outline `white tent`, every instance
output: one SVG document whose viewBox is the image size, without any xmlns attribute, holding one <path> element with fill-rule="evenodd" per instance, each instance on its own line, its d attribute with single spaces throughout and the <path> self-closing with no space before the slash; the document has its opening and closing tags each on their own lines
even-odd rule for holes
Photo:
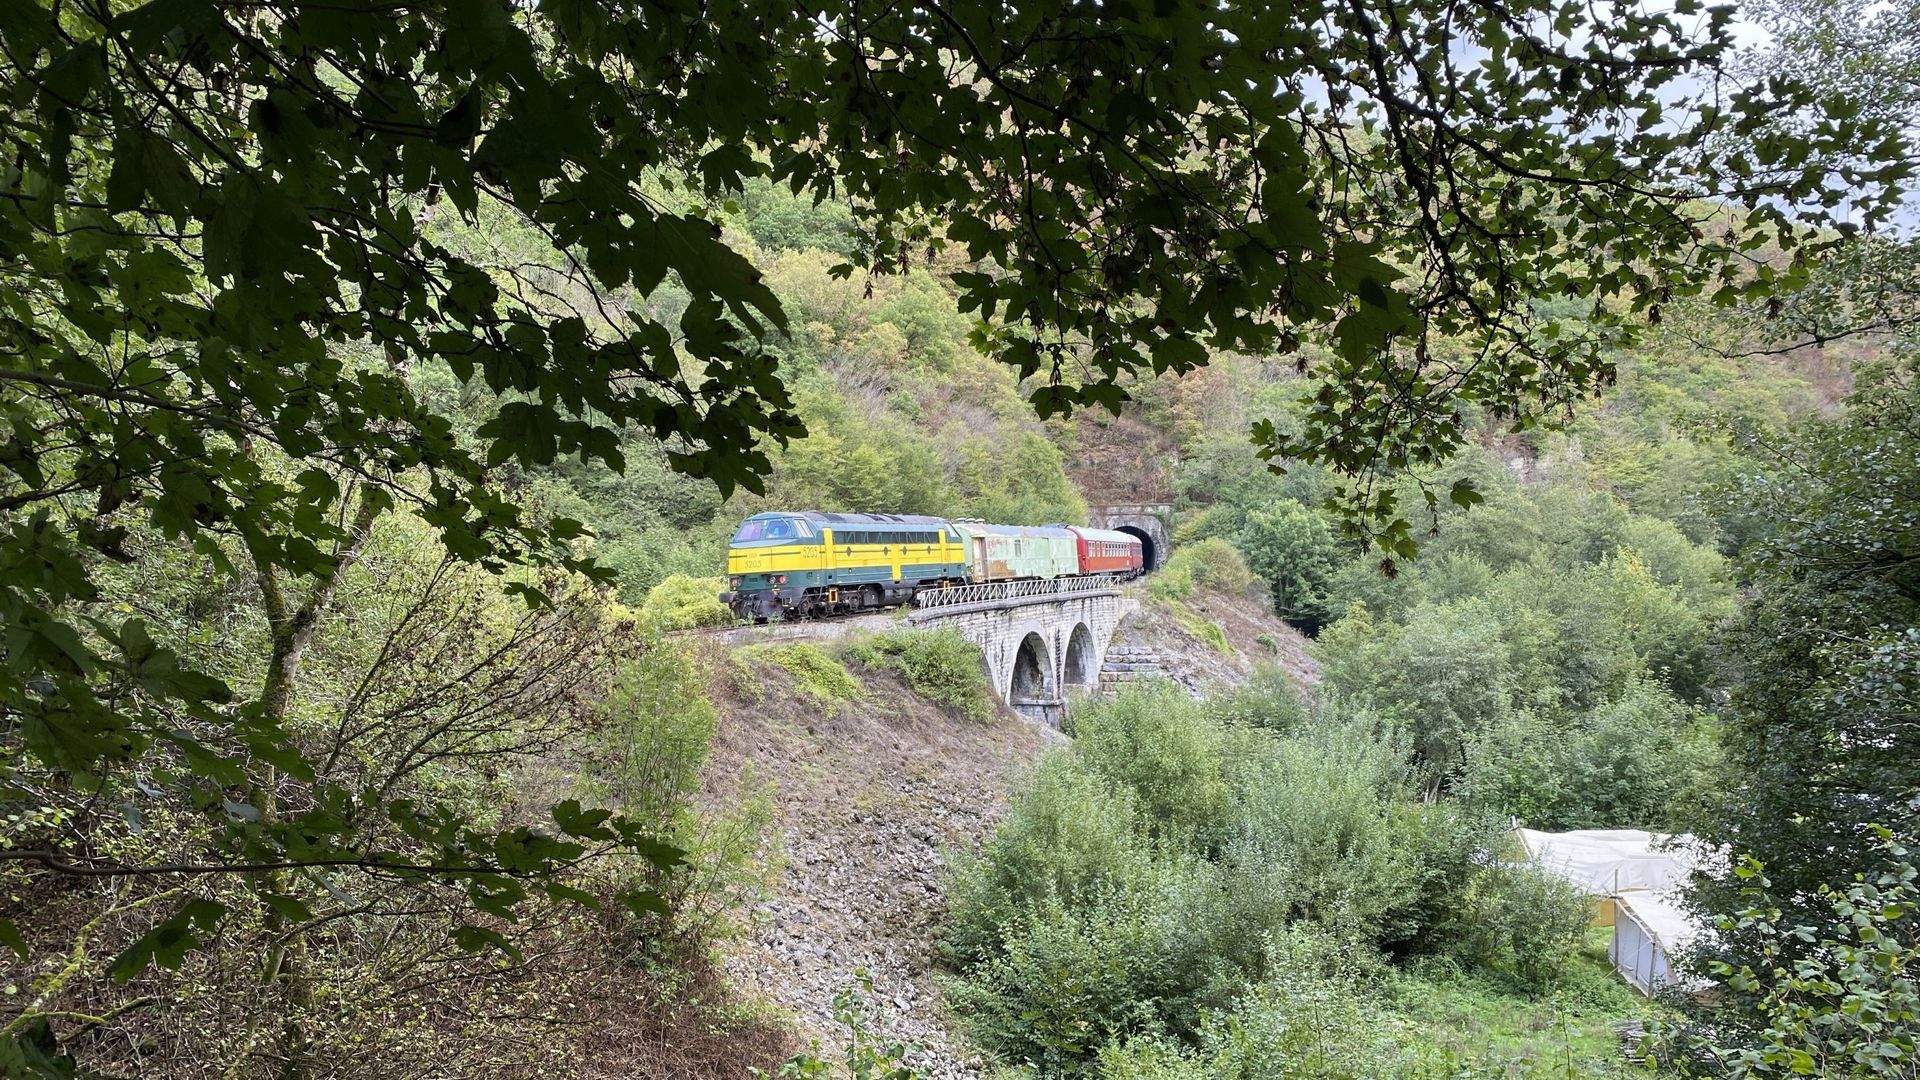
<svg viewBox="0 0 1920 1080">
<path fill-rule="evenodd" d="M 1668 890 L 1683 885 L 1694 867 L 1690 836 L 1673 837 L 1639 830 L 1585 830 L 1551 833 L 1521 828 L 1513 830 L 1529 861 L 1597 896 L 1614 896 L 1627 891 Z M 1678 841 L 1669 848 L 1669 839 Z"/>
<path fill-rule="evenodd" d="M 1670 957 L 1686 948 L 1700 931 L 1680 902 L 1678 895 L 1698 862 L 1697 846 L 1688 835 L 1675 837 L 1638 830 L 1584 830 L 1556 833 L 1514 828 L 1515 837 L 1528 862 L 1570 882 L 1598 901 L 1595 924 L 1613 927 L 1614 937 L 1608 952 L 1617 969 L 1628 982 L 1647 995 L 1675 982 Z"/>
<path fill-rule="evenodd" d="M 1674 975 L 1669 957 L 1686 949 L 1698 934 L 1699 928 L 1674 892 L 1630 892 L 1614 898 L 1618 915 L 1609 954 L 1618 971 L 1637 989 L 1649 995 L 1680 980 Z M 1696 992 L 1706 989 L 1709 984 L 1696 980 L 1687 988 Z"/>
</svg>

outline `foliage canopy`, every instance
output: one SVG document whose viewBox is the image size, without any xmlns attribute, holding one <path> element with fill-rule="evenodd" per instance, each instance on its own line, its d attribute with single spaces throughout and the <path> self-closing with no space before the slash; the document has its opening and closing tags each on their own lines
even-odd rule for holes
<svg viewBox="0 0 1920 1080">
<path fill-rule="evenodd" d="M 563 804 L 552 836 L 527 826 L 481 836 L 439 811 L 321 784 L 298 814 L 272 805 L 278 782 L 317 775 L 285 721 L 312 630 L 384 513 L 408 507 L 458 559 L 496 569 L 529 562 L 600 576 L 575 550 L 580 522 L 532 516 L 495 482 L 498 469 L 576 458 L 621 469 L 620 430 L 652 431 L 678 471 L 756 490 L 773 443 L 801 432 L 767 338 L 789 330 L 776 296 L 715 222 L 721 207 L 760 180 L 847 205 L 856 227 L 847 272 L 899 272 L 951 245 L 975 265 L 951 276 L 980 344 L 1028 378 L 1041 413 L 1119 402 L 1134 374 L 1191 371 L 1214 350 L 1285 353 L 1313 334 L 1327 339 L 1320 401 L 1297 432 L 1257 431 L 1271 456 L 1322 462 L 1351 477 L 1436 461 L 1464 440 L 1463 399 L 1524 426 L 1606 381 L 1609 328 L 1688 289 L 1767 289 L 1776 273 L 1736 255 L 1791 237 L 1788 211 L 1879 213 L 1878 186 L 1906 167 L 1853 159 L 1830 175 L 1821 148 L 1892 140 L 1877 119 L 1836 107 L 1819 127 L 1726 156 L 1706 139 L 1810 98 L 1792 79 L 1717 98 L 1729 13 L 1682 0 L 1670 15 L 1566 1 L 1355 0 L 1304 8 L 1253 3 L 943 4 L 885 8 L 487 0 L 42 2 L 0 4 L 0 159 L 0 620 L 7 634 L 0 705 L 24 752 L 9 761 L 86 783 L 161 754 L 153 777 L 228 831 L 225 870 L 343 864 L 470 878 L 475 898 L 505 913 L 520 888 L 498 886 L 615 842 L 674 860 L 626 822 Z M 258 580 L 272 645 L 257 687 L 195 671 L 102 583 L 145 530 Z M 499 397 L 493 417 L 464 431 L 418 392 L 428 369 Z M 370 815 L 444 856 L 404 866 L 346 839 Z M 451 221 L 510 221 L 544 238 L 544 251 L 474 247 L 450 239 Z M 168 956 L 219 913 L 189 904 L 131 964 Z M 1413 542 L 1389 491 L 1367 491 L 1358 507 L 1400 554 Z M 671 278 L 688 298 L 671 316 L 640 303 Z M 529 574 L 508 584 L 538 605 L 566 583 Z M 1711 194 L 1756 208 L 1751 218 L 1691 200 Z M 1465 353 L 1432 348 L 1440 336 L 1475 342 Z M 1535 301 L 1564 295 L 1581 320 Z"/>
</svg>

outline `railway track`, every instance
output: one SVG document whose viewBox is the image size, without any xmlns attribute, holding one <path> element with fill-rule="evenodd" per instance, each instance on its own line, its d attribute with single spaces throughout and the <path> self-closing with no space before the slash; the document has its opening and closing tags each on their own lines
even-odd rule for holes
<svg viewBox="0 0 1920 1080">
<path fill-rule="evenodd" d="M 904 620 L 906 613 L 916 611 L 947 611 L 1003 604 L 1010 600 L 1042 601 L 1054 597 L 1072 597 L 1119 588 L 1123 580 L 1113 575 L 1088 575 L 1049 579 L 1005 581 L 922 589 L 905 605 L 878 611 L 761 623 L 742 623 L 726 626 L 701 627 L 671 632 L 668 636 L 696 635 L 733 645 L 790 640 L 835 640 L 859 630 L 880 630 Z"/>
</svg>

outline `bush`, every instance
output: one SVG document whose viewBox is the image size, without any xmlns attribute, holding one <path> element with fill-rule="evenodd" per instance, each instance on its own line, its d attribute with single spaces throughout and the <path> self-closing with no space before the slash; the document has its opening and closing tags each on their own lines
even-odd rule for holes
<svg viewBox="0 0 1920 1080">
<path fill-rule="evenodd" d="M 1284 734 L 1296 731 L 1305 724 L 1307 716 L 1306 702 L 1300 690 L 1284 670 L 1270 662 L 1257 665 L 1246 684 L 1215 697 L 1209 703 L 1211 714 L 1223 724 L 1265 729 Z"/>
<path fill-rule="evenodd" d="M 1570 723 L 1550 721 L 1529 713 L 1515 713 L 1470 738 L 1460 792 L 1475 804 L 1546 830 L 1637 827 L 1668 831 L 1681 825 L 1716 783 L 1722 770 L 1719 747 L 1704 716 L 1677 701 L 1660 683 L 1644 678 L 1630 682 L 1624 692 Z"/>
<path fill-rule="evenodd" d="M 656 631 L 681 630 L 704 626 L 726 625 L 735 621 L 732 612 L 718 600 L 718 595 L 725 587 L 724 578 L 694 578 L 676 574 L 666 578 L 647 592 L 640 609 L 640 617 L 646 626 Z"/>
<path fill-rule="evenodd" d="M 1393 804 L 1389 828 L 1394 846 L 1404 852 L 1412 868 L 1407 885 L 1380 913 L 1375 941 L 1390 954 L 1401 956 L 1443 953 L 1463 931 L 1461 917 L 1475 888 L 1487 872 L 1490 855 L 1506 840 L 1507 822 L 1496 816 L 1479 812 L 1451 799 L 1434 802 L 1402 800 Z"/>
<path fill-rule="evenodd" d="M 1237 765 L 1234 823 L 1237 831 L 1224 849 L 1225 862 L 1244 869 L 1273 866 L 1282 872 L 1286 886 L 1285 918 L 1339 927 L 1366 941 L 1374 938 L 1383 916 L 1413 885 L 1420 867 L 1399 844 L 1394 827 L 1393 799 L 1405 795 L 1400 780 L 1404 770 L 1399 749 L 1351 723 L 1324 728 L 1305 738 L 1267 739 L 1265 754 Z"/>
<path fill-rule="evenodd" d="M 1073 723 L 1076 755 L 1096 773 L 1129 792 L 1150 834 L 1165 840 L 1208 848 L 1220 838 L 1228 822 L 1230 793 L 1222 772 L 1221 729 L 1207 717 L 1205 708 L 1172 683 L 1158 683 L 1142 688 L 1128 688 L 1111 701 L 1085 703 Z"/>
<path fill-rule="evenodd" d="M 1311 930 L 1290 930 L 1277 934 L 1266 965 L 1270 972 L 1229 1010 L 1217 1011 L 1202 1028 L 1198 1048 L 1163 1036 L 1138 1036 L 1109 1045 L 1100 1056 L 1101 1075 L 1111 1080 L 1372 1080 L 1422 1074 L 1403 1046 L 1404 1034 L 1395 1018 L 1371 1003 L 1365 981 L 1348 963 L 1350 955 L 1336 940 Z"/>
<path fill-rule="evenodd" d="M 1242 595 L 1250 589 L 1255 579 L 1245 560 L 1230 542 L 1218 537 L 1210 537 L 1176 549 L 1152 580 L 1152 593 L 1164 599 L 1186 599 L 1199 587 L 1230 595 Z"/>
<path fill-rule="evenodd" d="M 1499 866 L 1481 874 L 1461 914 L 1461 931 L 1454 940 L 1453 954 L 1463 962 L 1507 975 L 1522 989 L 1534 995 L 1552 987 L 1571 960 L 1591 919 L 1591 899 L 1567 881 L 1529 866 Z"/>
<path fill-rule="evenodd" d="M 595 785 L 629 817 L 654 824 L 662 838 L 685 852 L 686 865 L 669 874 L 638 860 L 631 871 L 644 877 L 638 884 L 659 892 L 669 907 L 656 931 L 671 930 L 681 943 L 696 943 L 729 930 L 728 913 L 762 883 L 755 865 L 771 827 L 771 797 L 748 778 L 730 810 L 722 813 L 702 812 L 699 802 L 701 774 L 709 756 L 718 714 L 704 693 L 702 672 L 683 647 L 656 641 L 623 664 L 601 707 Z"/>
<path fill-rule="evenodd" d="M 1110 787 L 1069 752 L 1058 752 L 1043 758 L 977 859 L 956 858 L 950 897 L 951 920 L 945 948 L 962 964 L 979 961 L 996 949 L 1004 927 L 1024 919 L 1048 901 L 1073 903 L 1104 885 L 1137 875 L 1149 857 L 1135 839 L 1133 803 L 1125 791 Z"/>
<path fill-rule="evenodd" d="M 1291 958 L 1284 946 L 1276 951 L 1268 978 L 1207 1030 L 1204 1042 L 1210 1076 L 1223 1080 L 1372 1080 L 1404 1074 L 1394 1026 L 1386 1015 L 1370 1001 L 1359 979 L 1350 973 L 1325 971 L 1310 958 Z"/>
<path fill-rule="evenodd" d="M 986 680 L 979 648 L 956 631 L 947 630 L 930 632 L 895 630 L 852 641 L 846 648 L 846 657 L 866 668 L 899 672 L 916 693 L 962 717 L 983 723 L 994 716 L 994 698 Z"/>
<path fill-rule="evenodd" d="M 1144 864 L 1138 877 L 1093 889 L 1072 905 L 1051 899 L 1021 920 L 1007 924 L 995 953 L 948 986 L 948 998 L 977 1042 L 1006 1060 L 1036 1066 L 1043 1075 L 1091 1075 L 1103 1045 L 1139 1034 L 1194 1035 L 1210 1009 L 1226 1005 L 1236 980 L 1218 971 L 1209 937 L 1217 926 L 1219 881 L 1204 862 Z"/>
<path fill-rule="evenodd" d="M 785 671 L 792 677 L 796 689 L 805 700 L 830 712 L 843 704 L 861 700 L 865 695 L 861 686 L 839 661 L 818 646 L 803 642 L 787 644 L 763 644 L 750 646 L 739 651 L 746 657 L 767 662 Z"/>
<path fill-rule="evenodd" d="M 1812 900 L 1825 910 L 1820 929 L 1798 924 L 1785 915 L 1761 864 L 1746 858 L 1733 872 L 1745 910 L 1722 919 L 1722 927 L 1746 939 L 1745 957 L 1712 961 L 1713 974 L 1735 992 L 1731 1004 L 1744 1015 L 1729 1019 L 1723 1010 L 1715 1027 L 1682 1035 L 1705 1038 L 1711 1059 L 1722 1067 L 1711 1073 L 1741 1079 L 1815 1075 L 1845 1080 L 1912 1076 L 1920 1035 L 1920 986 L 1913 977 L 1920 964 L 1920 880 L 1905 840 L 1881 826 L 1869 825 L 1879 861 L 1843 889 L 1823 886 Z M 1739 1034 L 1728 1047 L 1729 1025 Z"/>
</svg>

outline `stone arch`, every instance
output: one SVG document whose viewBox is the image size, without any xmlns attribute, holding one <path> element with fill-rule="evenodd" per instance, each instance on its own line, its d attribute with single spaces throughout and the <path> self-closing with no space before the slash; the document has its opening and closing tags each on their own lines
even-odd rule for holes
<svg viewBox="0 0 1920 1080">
<path fill-rule="evenodd" d="M 1163 565 L 1161 553 L 1154 537 L 1144 528 L 1133 525 L 1118 525 L 1115 531 L 1124 533 L 1139 539 L 1143 546 L 1143 563 L 1146 569 L 1154 570 Z"/>
<path fill-rule="evenodd" d="M 1091 686 L 1099 680 L 1099 659 L 1092 633 L 1085 622 L 1079 622 L 1074 625 L 1065 648 L 1064 667 L 1064 683 L 1068 686 Z"/>
<path fill-rule="evenodd" d="M 1149 572 L 1163 567 L 1172 551 L 1170 524 L 1173 509 L 1170 504 L 1126 504 L 1090 508 L 1089 519 L 1093 525 L 1126 533 L 1142 541 L 1145 567 Z"/>
<path fill-rule="evenodd" d="M 1006 698 L 1010 704 L 1051 701 L 1055 699 L 1054 668 L 1045 638 L 1038 631 L 1029 630 L 1024 634 L 1015 650 Z"/>
</svg>

